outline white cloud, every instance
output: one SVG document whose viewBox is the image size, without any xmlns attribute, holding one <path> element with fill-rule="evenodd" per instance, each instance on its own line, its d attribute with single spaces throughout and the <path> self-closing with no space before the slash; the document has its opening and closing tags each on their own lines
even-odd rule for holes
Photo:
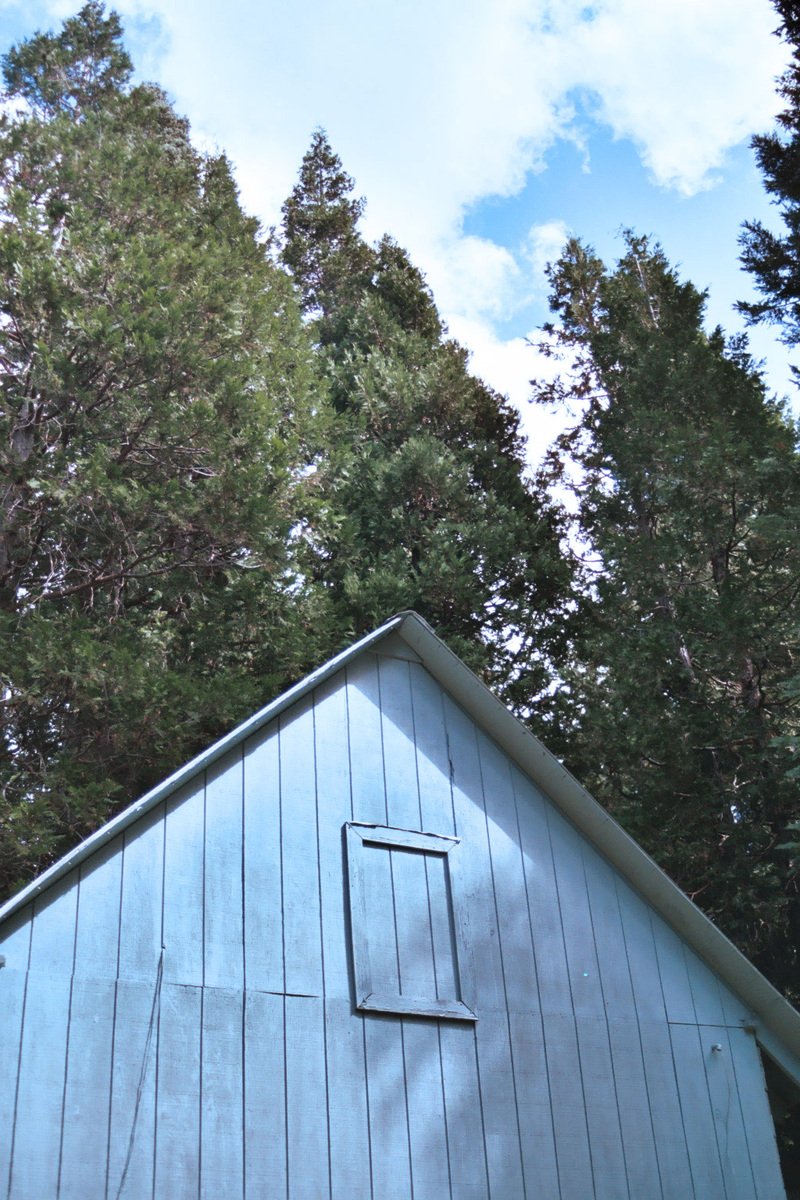
<svg viewBox="0 0 800 1200">
<path fill-rule="evenodd" d="M 527 441 L 527 455 L 530 466 L 535 467 L 542 459 L 548 447 L 564 426 L 564 418 L 543 406 L 531 403 L 532 381 L 550 382 L 558 375 L 558 363 L 551 357 L 545 356 L 536 346 L 536 334 L 504 340 L 497 337 L 489 325 L 478 320 L 455 317 L 450 324 L 450 334 L 470 349 L 470 370 L 477 376 L 490 382 L 494 388 L 509 399 L 520 412 L 521 430 Z"/>
</svg>

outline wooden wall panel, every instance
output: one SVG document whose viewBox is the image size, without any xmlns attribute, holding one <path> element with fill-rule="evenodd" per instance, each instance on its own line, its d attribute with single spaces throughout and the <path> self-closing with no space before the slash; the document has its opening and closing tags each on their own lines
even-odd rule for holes
<svg viewBox="0 0 800 1200">
<path fill-rule="evenodd" d="M 123 854 L 122 849 L 122 837 L 112 840 L 80 867 L 74 969 L 76 976 L 87 979 L 107 980 L 116 978 L 118 973 Z"/>
<path fill-rule="evenodd" d="M 156 1122 L 155 1117 L 155 1092 L 157 1072 L 158 1014 L 160 999 L 160 974 L 156 973 L 149 982 L 120 980 L 116 987 L 114 1032 L 111 1069 L 111 1108 L 108 1125 L 108 1200 L 139 1200 L 152 1194 Z"/>
<path fill-rule="evenodd" d="M 9 918 L 0 931 L 0 953 L 6 960 L 5 965 L 8 970 L 25 971 L 28 967 L 31 940 L 33 905 L 29 904 L 20 912 Z"/>
<path fill-rule="evenodd" d="M 281 832 L 279 730 L 277 722 L 246 743 L 244 750 L 244 832 L 243 895 L 244 979 L 246 988 L 281 993 L 284 989 L 283 927 L 282 920 Z"/>
<path fill-rule="evenodd" d="M 0 1023 L 0 1060 L 5 1067 L 0 1073 L 0 1148 L 0 1195 L 7 1196 L 12 1162 L 12 1152 L 17 1101 L 18 1071 L 20 1056 L 27 983 L 27 972 L 7 968 L 0 970 L 0 1008 L 4 1017 Z"/>
<path fill-rule="evenodd" d="M 283 902 L 285 983 L 286 993 L 322 996 L 322 965 L 316 799 L 316 771 L 313 728 L 312 701 L 307 698 L 281 717 L 280 736 L 281 824 L 282 886 Z"/>
<path fill-rule="evenodd" d="M 36 900 L 34 907 L 34 916 L 31 939 L 29 964 L 30 970 L 50 976 L 64 976 L 68 978 L 72 975 L 74 964 L 79 881 L 78 872 L 74 870 L 62 881 Z"/>
<path fill-rule="evenodd" d="M 63 1200 L 101 1200 L 105 1193 L 108 1147 L 108 1129 L 111 1094 L 111 1069 L 115 1007 L 115 985 L 112 979 L 103 980 L 76 978 L 73 984 L 69 1015 L 69 1039 L 64 1091 L 63 1131 L 59 1167 L 58 1197 Z"/>
<path fill-rule="evenodd" d="M 475 1028 L 470 1025 L 442 1023 L 439 1032 L 440 1038 L 443 1084 L 447 1122 L 450 1177 L 453 1200 L 484 1200 L 488 1195 L 488 1173 L 485 1136 L 478 1069 Z"/>
<path fill-rule="evenodd" d="M 777 1148 L 774 1124 L 770 1115 L 762 1062 L 754 1036 L 743 1029 L 729 1028 L 725 1030 L 726 1043 L 735 1079 L 736 1095 L 741 1106 L 742 1120 L 754 1183 L 755 1193 L 759 1200 L 786 1200 Z"/>
<path fill-rule="evenodd" d="M 156 976 L 161 955 L 164 877 L 164 834 L 165 806 L 161 804 L 125 832 L 123 857 L 119 957 L 120 979 L 143 981 L 152 984 Z"/>
<path fill-rule="evenodd" d="M 0 950 L 10 961 L 0 973 L 3 1060 L 21 1065 L 18 1089 L 11 1071 L 0 1077 L 0 1140 L 15 1143 L 8 1178 L 0 1171 L 0 1194 L 16 1200 L 137 1200 L 162 1196 L 392 1200 L 526 1200 L 784 1200 L 756 1042 L 741 1026 L 749 1017 L 737 999 L 431 678 L 412 653 L 387 643 L 378 655 L 367 653 L 100 850 L 5 929 Z M 412 997 L 454 996 L 455 929 L 470 943 L 462 958 L 464 999 L 477 1010 L 477 1024 L 357 1011 L 354 1003 L 343 825 L 352 820 L 460 838 L 446 859 L 422 849 L 363 845 L 372 967 L 387 988 Z"/>
<path fill-rule="evenodd" d="M 201 986 L 203 982 L 204 915 L 205 803 L 204 773 L 192 784 L 188 785 L 169 800 L 166 806 L 163 917 L 164 981 L 175 984 Z"/>
<path fill-rule="evenodd" d="M 205 801 L 205 832 L 203 869 L 203 982 L 206 986 L 230 989 L 243 987 L 244 963 L 243 925 L 244 921 L 243 876 L 243 775 L 242 747 L 238 748 L 211 767 L 207 773 Z"/>
<path fill-rule="evenodd" d="M 60 1152 L 71 983 L 69 975 L 38 970 L 30 972 L 26 989 L 14 1136 L 9 1200 L 37 1200 L 42 1197 L 56 1197 Z M 54 932 L 57 925 L 50 905 L 46 932 Z M 70 912 L 72 896 L 65 894 Z M 40 947 L 44 949 L 44 927 Z"/>
<path fill-rule="evenodd" d="M 285 1066 L 285 997 L 253 990 L 247 992 L 245 999 L 244 1064 L 244 1193 L 247 1197 L 284 1198 L 287 1194 L 286 1077 Z"/>
<path fill-rule="evenodd" d="M 243 1057 L 243 994 L 241 988 L 210 987 L 203 988 L 200 1097 L 200 1200 L 213 1200 L 242 1194 L 244 1173 L 243 1103 L 244 1062 Z"/>
<path fill-rule="evenodd" d="M 203 996 L 201 987 L 172 984 L 164 981 L 161 991 L 157 1038 L 156 1110 L 154 1196 L 177 1200 L 196 1200 L 199 1191 L 201 1156 L 200 1114 L 201 1110 L 200 1076 Z"/>
<path fill-rule="evenodd" d="M 324 1012 L 321 999 L 295 996 L 286 996 L 286 1104 L 289 1195 L 293 1200 L 322 1200 L 330 1195 L 329 1141 L 327 1119 L 327 1081 L 326 1077 Z"/>
</svg>

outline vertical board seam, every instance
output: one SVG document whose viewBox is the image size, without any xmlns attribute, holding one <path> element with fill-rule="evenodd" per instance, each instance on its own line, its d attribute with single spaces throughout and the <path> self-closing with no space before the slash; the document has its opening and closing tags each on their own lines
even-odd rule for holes
<svg viewBox="0 0 800 1200">
<path fill-rule="evenodd" d="M 584 1126 L 592 1176 L 592 1194 L 596 1196 L 594 1159 L 588 1121 L 586 1090 L 583 1067 L 580 1055 L 575 1008 L 575 1001 L 564 927 L 562 902 L 555 859 L 549 809 L 545 806 L 544 812 L 557 908 L 559 917 L 562 944 L 571 1004 L 573 1025 L 578 1053 L 578 1072 L 580 1080 L 583 1105 Z M 556 1158 L 558 1162 L 558 1147 L 556 1147 Z"/>
<path fill-rule="evenodd" d="M 598 969 L 597 975 L 604 1017 L 604 1024 L 610 1064 L 620 1145 L 625 1175 L 626 1189 L 630 1200 L 631 1196 L 627 1157 L 623 1135 L 617 1079 L 613 1048 L 611 1044 L 608 1013 L 605 997 L 605 991 L 600 964 L 590 889 L 586 869 L 586 843 L 581 840 L 581 869 L 587 901 L 589 921 Z"/>
<path fill-rule="evenodd" d="M 514 1097 L 519 1157 L 524 1200 L 527 1200 L 527 1187 L 525 1177 L 524 1159 L 514 1053 L 502 936 L 496 887 L 484 776 L 483 758 L 477 725 L 475 726 L 475 737 L 479 771 L 482 802 L 494 908 L 506 1018 L 506 1024 L 513 1093 Z"/>
<path fill-rule="evenodd" d="M 319 919 L 321 966 L 323 1047 L 325 1074 L 325 1098 L 329 1196 L 332 1196 L 332 1167 L 331 1144 L 330 1099 L 327 1027 L 327 1002 L 325 960 L 325 947 L 322 893 L 323 895 L 320 840 L 319 801 L 317 738 L 317 694 L 314 690 L 311 699 L 311 714 L 313 747 L 315 823 L 317 858 L 317 877 L 319 904 Z"/>
<path fill-rule="evenodd" d="M 657 947 L 653 925 L 654 912 L 648 906 L 647 913 L 661 994 L 665 1013 L 665 1026 L 667 1033 L 679 1110 L 681 1114 L 681 1121 L 686 1152 L 686 1159 L 692 1184 L 694 1198 L 698 1200 L 697 1189 L 686 1127 L 686 1121 L 678 1074 L 673 1040 L 671 1031 L 660 958 Z"/>
<path fill-rule="evenodd" d="M 652 1132 L 654 1152 L 662 1198 L 664 1194 L 664 1177 L 659 1153 L 654 1120 L 650 1084 L 648 1080 L 644 1050 L 644 1041 L 638 1003 L 636 1001 L 636 992 L 633 986 L 633 973 L 631 968 L 630 953 L 627 933 L 616 871 L 614 871 L 613 876 L 615 896 L 620 917 L 620 924 L 623 945 L 634 1002 L 634 1009 L 645 1093 L 648 1101 L 648 1111 L 650 1127 Z M 665 1028 L 666 1026 L 666 1015 L 665 1011 Z"/>
<path fill-rule="evenodd" d="M 557 1142 L 551 1080 L 551 1065 L 549 1061 L 542 1002 L 540 980 L 535 941 L 528 880 L 519 810 L 519 801 L 515 775 L 509 764 L 513 800 L 525 898 L 532 957 L 536 980 L 540 1030 L 550 1114 L 554 1164 L 560 1193 L 562 1189 L 562 1174 L 557 1149 Z"/>
<path fill-rule="evenodd" d="M 80 914 L 81 886 L 83 877 L 84 865 L 78 867 L 78 877 L 73 936 L 72 961 L 70 977 L 64 1059 L 64 1072 L 62 1089 L 56 1192 L 56 1200 L 60 1197 L 63 1165 L 63 1150 L 65 1127 L 65 1112 L 69 1070 L 69 1056 L 71 1036 L 71 1024 L 76 962 L 78 922 Z"/>
</svg>

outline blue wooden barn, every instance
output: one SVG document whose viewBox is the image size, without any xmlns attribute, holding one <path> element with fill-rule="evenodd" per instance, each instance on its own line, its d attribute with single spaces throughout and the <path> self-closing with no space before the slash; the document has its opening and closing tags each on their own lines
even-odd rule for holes
<svg viewBox="0 0 800 1200">
<path fill-rule="evenodd" d="M 10 1200 L 326 1200 L 779 1200 L 784 1194 L 764 1073 L 788 1094 L 800 1085 L 800 1017 L 416 615 L 403 613 L 271 704 L 90 838 L 0 910 L 0 1194 Z"/>
</svg>

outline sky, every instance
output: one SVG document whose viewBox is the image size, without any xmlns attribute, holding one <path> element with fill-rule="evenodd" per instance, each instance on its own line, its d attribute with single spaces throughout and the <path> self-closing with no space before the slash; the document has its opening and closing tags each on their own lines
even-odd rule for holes
<svg viewBox="0 0 800 1200">
<path fill-rule="evenodd" d="M 267 227 L 276 224 L 314 129 L 322 126 L 367 203 L 363 229 L 371 240 L 388 233 L 405 246 L 428 280 L 450 332 L 471 351 L 471 368 L 520 408 L 532 463 L 539 458 L 563 419 L 529 404 L 530 380 L 554 369 L 535 352 L 536 330 L 548 317 L 545 265 L 557 257 L 566 237 L 578 235 L 610 263 L 623 252 L 619 232 L 626 227 L 655 238 L 684 277 L 709 293 L 709 323 L 733 332 L 743 327 L 732 306 L 754 295 L 749 277 L 739 269 L 737 240 L 744 219 L 776 223 L 749 145 L 751 135 L 771 129 L 779 105 L 774 82 L 787 63 L 787 51 L 773 33 L 779 20 L 769 0 L 362 0 L 133 0 L 117 0 L 138 77 L 159 83 L 190 124 L 198 147 L 226 153 L 234 165 L 244 207 Z M 81 6 L 70 0 L 0 0 L 0 50 L 38 30 L 53 29 Z M 769 330 L 755 330 L 751 341 L 772 389 L 796 404 L 786 351 Z"/>
</svg>

